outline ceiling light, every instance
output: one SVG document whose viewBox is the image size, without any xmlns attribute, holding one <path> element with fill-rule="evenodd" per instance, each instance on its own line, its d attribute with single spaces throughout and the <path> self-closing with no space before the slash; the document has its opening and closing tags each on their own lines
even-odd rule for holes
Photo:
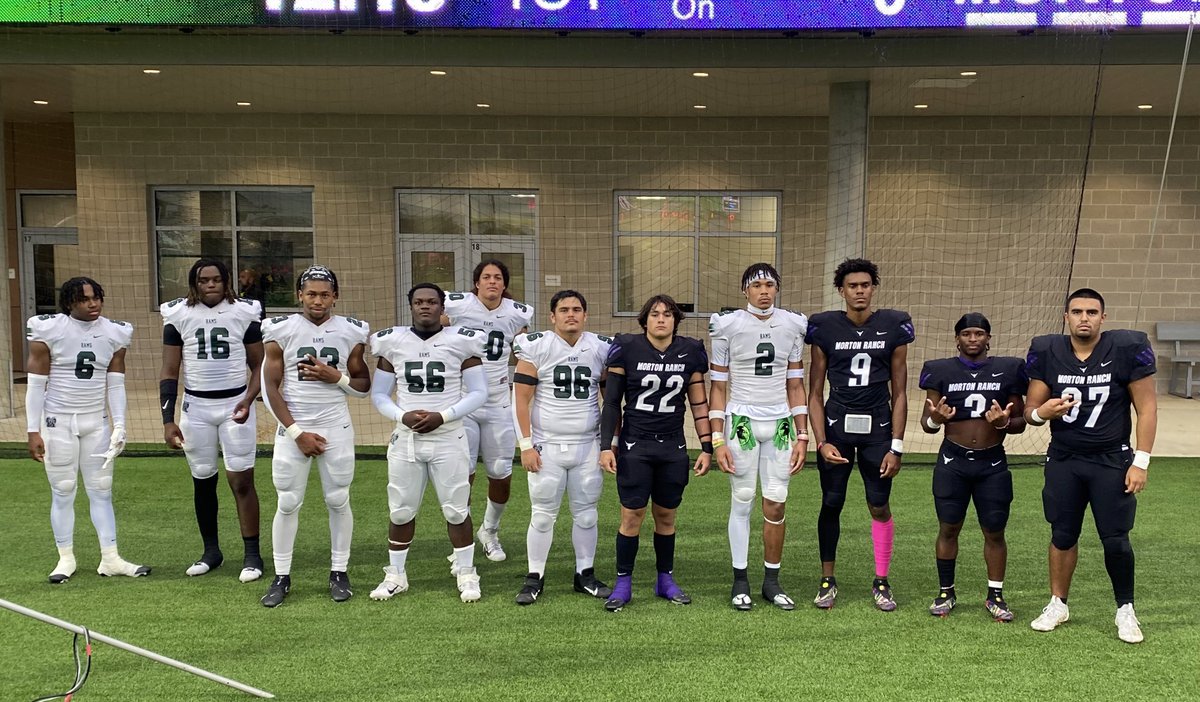
<svg viewBox="0 0 1200 702">
<path fill-rule="evenodd" d="M 693 72 L 692 75 L 693 77 L 702 78 L 706 78 L 711 75 L 707 72 Z"/>
<path fill-rule="evenodd" d="M 246 107 L 251 106 L 252 103 L 247 101 L 238 101 L 235 105 L 242 107 Z"/>
<path fill-rule="evenodd" d="M 49 103 L 48 101 L 44 100 L 34 100 L 33 103 L 37 105 L 48 105 Z"/>
<path fill-rule="evenodd" d="M 959 76 L 968 77 L 974 77 L 979 74 L 975 71 L 962 71 Z"/>
<path fill-rule="evenodd" d="M 429 73 L 434 76 L 443 76 L 447 75 L 447 72 L 443 70 L 430 70 Z"/>
<path fill-rule="evenodd" d="M 1140 104 L 1136 107 L 1140 110 L 1149 110 L 1153 108 L 1153 105 L 1149 104 Z"/>
<path fill-rule="evenodd" d="M 161 73 L 161 70 L 148 68 L 147 69 L 143 69 L 142 73 L 149 75 L 156 75 Z"/>
<path fill-rule="evenodd" d="M 490 104 L 486 103 L 477 103 L 476 106 L 478 108 L 490 108 L 491 106 Z"/>
<path fill-rule="evenodd" d="M 926 109 L 930 106 L 927 104 L 915 104 L 913 107 L 916 109 Z"/>
<path fill-rule="evenodd" d="M 703 110 L 707 109 L 707 105 L 706 105 L 696 104 L 698 105 L 693 105 L 693 108 L 699 110 Z"/>
</svg>

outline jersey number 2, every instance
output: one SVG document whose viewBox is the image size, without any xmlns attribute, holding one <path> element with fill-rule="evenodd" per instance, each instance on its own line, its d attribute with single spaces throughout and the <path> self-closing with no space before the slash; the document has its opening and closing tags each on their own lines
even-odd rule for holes
<svg viewBox="0 0 1200 702">
<path fill-rule="evenodd" d="M 657 409 L 646 401 L 649 397 L 658 391 L 663 383 L 657 375 L 643 375 L 642 382 L 643 392 L 639 395 L 635 403 L 635 408 L 642 411 L 651 412 L 670 413 L 675 411 L 669 402 L 682 391 L 684 384 L 684 378 L 680 375 L 670 375 L 665 382 L 665 386 L 668 390 L 659 401 Z"/>
</svg>

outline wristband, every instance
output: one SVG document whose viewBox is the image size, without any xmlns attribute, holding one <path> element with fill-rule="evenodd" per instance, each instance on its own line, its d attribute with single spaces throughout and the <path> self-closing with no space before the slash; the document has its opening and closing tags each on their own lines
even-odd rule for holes
<svg viewBox="0 0 1200 702">
<path fill-rule="evenodd" d="M 729 379 L 729 371 L 716 371 L 714 370 L 710 372 L 710 380 L 718 382 L 727 382 Z"/>
<path fill-rule="evenodd" d="M 720 431 L 712 431 L 712 440 L 714 444 L 718 441 L 724 443 L 725 439 L 724 433 Z"/>
<path fill-rule="evenodd" d="M 713 449 L 718 448 L 726 445 L 727 443 L 723 437 L 719 439 L 714 436 L 712 443 Z"/>
<path fill-rule="evenodd" d="M 339 379 L 336 384 L 344 389 L 350 387 L 350 378 L 346 373 L 342 373 Z"/>
<path fill-rule="evenodd" d="M 804 371 L 803 367 L 798 369 L 787 369 L 785 377 L 789 379 L 804 379 Z"/>
<path fill-rule="evenodd" d="M 941 428 L 941 424 L 934 422 L 932 416 L 927 416 L 924 421 L 924 425 L 929 429 L 936 432 Z"/>
<path fill-rule="evenodd" d="M 701 452 L 707 454 L 712 455 L 714 451 L 715 445 L 715 441 L 702 441 L 701 444 Z"/>
<path fill-rule="evenodd" d="M 819 441 L 815 451 L 819 453 L 821 449 L 827 442 L 823 441 Z"/>
<path fill-rule="evenodd" d="M 1139 450 L 1135 452 L 1134 457 L 1131 465 L 1144 471 L 1148 470 L 1149 463 L 1152 455 L 1148 452 Z"/>
<path fill-rule="evenodd" d="M 891 441 L 891 445 L 889 451 L 894 454 L 898 456 L 902 456 L 904 451 L 903 450 L 903 440 L 901 439 L 893 438 Z"/>
<path fill-rule="evenodd" d="M 1046 424 L 1046 420 L 1041 417 L 1038 411 L 1039 408 L 1035 408 L 1031 413 L 1030 418 L 1028 422 L 1036 426 L 1040 426 Z"/>
<path fill-rule="evenodd" d="M 619 441 L 618 437 L 614 436 L 611 441 L 609 446 L 613 449 L 615 449 L 618 445 Z"/>
<path fill-rule="evenodd" d="M 1009 424 L 1010 420 L 1006 420 L 1004 424 L 999 426 L 993 424 L 991 425 L 994 429 L 1002 431 L 1007 429 Z"/>
<path fill-rule="evenodd" d="M 806 433 L 802 432 L 797 435 L 797 440 L 800 441 L 808 442 L 810 436 Z"/>
<path fill-rule="evenodd" d="M 789 411 L 793 417 L 798 416 L 808 416 L 808 409 L 807 405 L 792 406 Z"/>
<path fill-rule="evenodd" d="M 285 428 L 286 434 L 295 441 L 304 431 L 295 423 L 294 423 Z"/>
<path fill-rule="evenodd" d="M 707 417 L 711 420 L 719 420 L 724 421 L 726 417 L 725 410 L 721 409 L 710 409 Z"/>
<path fill-rule="evenodd" d="M 531 450 L 534 448 L 533 443 L 530 437 L 520 437 L 518 443 L 520 450 L 523 451 Z"/>
</svg>

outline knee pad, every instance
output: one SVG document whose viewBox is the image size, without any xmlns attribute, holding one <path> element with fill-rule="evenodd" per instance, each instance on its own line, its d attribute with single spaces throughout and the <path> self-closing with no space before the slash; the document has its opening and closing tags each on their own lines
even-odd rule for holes
<svg viewBox="0 0 1200 702">
<path fill-rule="evenodd" d="M 1003 532 L 1006 527 L 1009 515 L 1006 512 L 997 510 L 985 512 L 978 515 L 978 520 L 982 529 L 989 532 Z"/>
<path fill-rule="evenodd" d="M 217 474 L 217 468 L 215 464 L 209 465 L 191 465 L 190 468 L 191 474 L 193 478 L 202 480 L 211 478 Z"/>
<path fill-rule="evenodd" d="M 1126 555 L 1132 553 L 1132 546 L 1127 534 L 1119 534 L 1121 535 L 1107 536 L 1101 538 L 1104 553 L 1109 556 L 1116 555 Z"/>
<path fill-rule="evenodd" d="M 224 456 L 224 462 L 226 470 L 230 472 L 243 472 L 254 467 L 256 455 L 254 449 L 247 453 L 231 454 L 226 453 Z"/>
<path fill-rule="evenodd" d="M 544 511 L 538 509 L 534 509 L 531 514 L 530 526 L 535 530 L 541 532 L 548 532 L 552 530 L 556 522 L 557 514 Z"/>
<path fill-rule="evenodd" d="M 348 508 L 349 504 L 349 488 L 346 486 L 339 486 L 331 489 L 325 493 L 324 499 L 329 510 L 335 512 L 339 512 Z"/>
<path fill-rule="evenodd" d="M 111 492 L 113 476 L 111 469 L 101 469 L 90 475 L 85 474 L 84 479 L 85 489 L 90 493 L 94 493 L 101 494 Z"/>
<path fill-rule="evenodd" d="M 457 506 L 449 504 L 443 504 L 441 507 L 446 522 L 451 525 L 458 525 L 463 523 L 469 516 L 469 511 L 465 506 L 461 508 Z"/>
<path fill-rule="evenodd" d="M 513 457 L 498 459 L 486 465 L 487 474 L 490 479 L 504 479 L 511 476 L 513 467 Z"/>
<path fill-rule="evenodd" d="M 770 501 L 781 504 L 786 503 L 788 496 L 788 483 L 777 483 L 764 486 L 762 493 L 763 498 Z"/>
<path fill-rule="evenodd" d="M 280 513 L 290 515 L 298 511 L 302 504 L 303 498 L 300 492 L 290 490 L 278 490 L 278 503 L 277 508 Z"/>
<path fill-rule="evenodd" d="M 1056 525 L 1052 527 L 1052 536 L 1051 540 L 1054 547 L 1060 550 L 1068 550 L 1074 547 L 1077 543 L 1079 536 L 1079 531 Z"/>
<path fill-rule="evenodd" d="M 743 501 L 736 499 L 736 493 L 734 498 L 731 502 L 730 512 L 731 516 L 735 516 L 748 519 L 752 511 L 753 503 L 749 500 Z M 753 492 L 749 493 L 753 498 Z"/>
<path fill-rule="evenodd" d="M 391 510 L 389 516 L 391 523 L 400 526 L 410 523 L 416 516 L 416 512 L 410 508 L 404 506 Z"/>
<path fill-rule="evenodd" d="M 75 495 L 76 487 L 76 478 L 72 475 L 52 479 L 50 482 L 52 493 L 59 496 L 72 497 Z"/>
<path fill-rule="evenodd" d="M 821 504 L 822 508 L 838 512 L 842 510 L 846 499 L 846 495 L 845 491 L 825 491 L 822 496 L 822 500 Z"/>
<path fill-rule="evenodd" d="M 590 529 L 596 527 L 598 520 L 598 511 L 595 505 L 582 509 L 573 511 L 572 515 L 574 523 L 577 527 L 584 529 Z"/>
</svg>

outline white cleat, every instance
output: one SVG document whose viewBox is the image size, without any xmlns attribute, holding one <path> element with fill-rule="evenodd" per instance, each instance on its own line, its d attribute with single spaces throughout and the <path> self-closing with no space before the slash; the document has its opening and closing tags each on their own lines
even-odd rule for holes
<svg viewBox="0 0 1200 702">
<path fill-rule="evenodd" d="M 487 529 L 481 526 L 476 535 L 482 547 L 485 556 L 489 561 L 498 562 L 506 561 L 506 554 L 498 538 L 498 533 Z"/>
<path fill-rule="evenodd" d="M 1144 638 L 1143 634 L 1140 628 L 1140 624 L 1135 614 L 1132 603 L 1127 603 L 1119 608 L 1116 613 L 1115 622 L 1118 629 L 1118 637 L 1124 642 L 1133 644 L 1142 642 Z"/>
<path fill-rule="evenodd" d="M 204 575 L 208 573 L 221 565 L 221 559 L 214 563 L 209 563 L 202 559 L 197 561 L 187 568 L 185 572 L 187 576 L 195 577 Z"/>
<path fill-rule="evenodd" d="M 395 595 L 407 591 L 409 587 L 409 585 L 406 573 L 400 572 L 393 566 L 388 566 L 384 568 L 385 578 L 377 587 L 370 592 L 369 597 L 373 600 L 381 601 L 390 599 Z"/>
<path fill-rule="evenodd" d="M 454 554 L 450 554 L 447 559 L 450 564 L 450 572 L 451 576 L 456 578 L 459 574 L 459 567 L 455 558 Z"/>
<path fill-rule="evenodd" d="M 59 561 L 49 576 L 49 582 L 52 584 L 62 584 L 68 581 L 74 574 L 77 568 L 76 562 L 74 556 L 69 554 L 60 554 Z"/>
<path fill-rule="evenodd" d="M 1067 604 L 1061 601 L 1058 597 L 1054 596 L 1043 610 L 1041 614 L 1031 622 L 1031 628 L 1037 631 L 1046 632 L 1052 631 L 1060 625 L 1069 620 L 1069 610 Z"/>
<path fill-rule="evenodd" d="M 261 578 L 263 572 L 261 568 L 253 567 L 244 567 L 239 574 L 239 581 L 243 583 L 247 583 L 255 581 Z"/>
<path fill-rule="evenodd" d="M 134 564 L 126 561 L 118 556 L 102 559 L 96 573 L 104 577 L 118 576 L 137 577 L 145 576 L 151 574 L 151 567 L 149 566 Z"/>
<path fill-rule="evenodd" d="M 457 585 L 460 592 L 460 600 L 465 603 L 476 602 L 481 598 L 480 579 L 473 567 L 467 570 L 460 572 L 457 576 Z"/>
</svg>

